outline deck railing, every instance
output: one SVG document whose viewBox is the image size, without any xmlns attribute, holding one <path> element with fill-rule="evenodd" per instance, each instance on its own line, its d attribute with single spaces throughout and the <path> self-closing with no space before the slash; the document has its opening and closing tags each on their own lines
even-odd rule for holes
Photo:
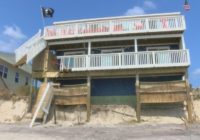
<svg viewBox="0 0 200 140">
<path fill-rule="evenodd" d="M 15 61 L 17 62 L 25 56 L 27 56 L 27 60 L 25 61 L 29 62 L 30 61 L 44 49 L 46 48 L 46 41 L 43 39 L 42 34 L 40 29 L 38 33 L 37 33 L 23 44 L 18 48 L 15 51 Z"/>
<path fill-rule="evenodd" d="M 69 38 L 78 37 L 88 36 L 105 35 L 117 34 L 134 33 L 158 32 L 169 31 L 183 31 L 185 28 L 185 21 L 183 16 L 181 15 L 159 15 L 161 16 L 137 17 L 127 17 L 115 18 L 105 19 L 78 21 L 72 22 L 68 22 L 61 24 L 56 25 L 48 26 L 44 28 L 44 38 L 48 40 L 49 39 Z"/>
<path fill-rule="evenodd" d="M 163 67 L 187 66 L 190 66 L 189 51 L 187 50 L 170 50 L 168 51 L 155 51 L 135 52 L 114 53 L 105 54 L 101 54 L 81 55 L 59 56 L 58 55 L 58 59 L 60 62 L 60 71 L 68 70 L 75 71 L 97 70 L 118 69 L 144 68 Z"/>
</svg>

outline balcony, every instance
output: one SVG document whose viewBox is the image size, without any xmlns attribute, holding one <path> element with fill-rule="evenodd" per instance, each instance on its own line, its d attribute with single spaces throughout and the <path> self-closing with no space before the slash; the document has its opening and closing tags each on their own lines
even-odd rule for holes
<svg viewBox="0 0 200 140">
<path fill-rule="evenodd" d="M 82 20 L 63 22 L 58 22 L 53 24 L 55 25 L 45 27 L 44 30 L 44 39 L 47 40 L 57 39 L 72 38 L 78 37 L 97 36 L 113 35 L 126 34 L 150 33 L 162 32 L 183 31 L 185 30 L 185 23 L 184 16 L 180 15 L 180 13 L 172 13 L 170 14 L 162 14 L 152 15 L 121 17 L 106 18 L 96 19 Z"/>
<path fill-rule="evenodd" d="M 134 52 L 115 53 L 105 54 L 101 54 L 81 55 L 59 56 L 57 57 L 60 63 L 60 71 L 66 71 L 64 70 L 73 71 L 85 71 L 102 70 L 106 70 L 127 69 L 132 69 L 147 68 L 151 68 L 172 67 L 182 67 L 180 66 L 186 67 L 190 65 L 189 52 L 188 50 L 170 50 L 166 51 L 156 51 Z"/>
</svg>

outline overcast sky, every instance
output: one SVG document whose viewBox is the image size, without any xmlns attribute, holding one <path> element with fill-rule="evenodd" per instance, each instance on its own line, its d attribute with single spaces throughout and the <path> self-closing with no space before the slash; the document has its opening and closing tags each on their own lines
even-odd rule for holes
<svg viewBox="0 0 200 140">
<path fill-rule="evenodd" d="M 200 86 L 200 44 L 199 46 L 200 36 L 196 33 L 200 33 L 200 0 L 188 0 L 191 6 L 191 10 L 189 12 L 185 12 L 183 9 L 184 0 L 0 0 L 0 51 L 12 52 L 22 43 L 36 33 L 43 26 L 41 16 L 40 6 L 45 6 L 54 8 L 55 11 L 54 18 L 45 20 L 45 24 L 48 25 L 54 21 L 58 21 L 76 19 L 90 18 L 107 17 L 113 16 L 132 15 L 166 12 L 175 12 L 179 11 L 186 16 L 187 29 L 185 33 L 186 46 L 190 49 L 190 52 L 192 64 L 190 68 L 190 80 L 194 86 Z"/>
</svg>

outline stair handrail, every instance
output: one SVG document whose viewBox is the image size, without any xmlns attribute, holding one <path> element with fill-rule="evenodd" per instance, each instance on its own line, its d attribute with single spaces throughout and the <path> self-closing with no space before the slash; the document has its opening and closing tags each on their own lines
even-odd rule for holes
<svg viewBox="0 0 200 140">
<path fill-rule="evenodd" d="M 31 129 L 33 127 L 34 123 L 39 112 L 42 107 L 43 103 L 48 92 L 51 85 L 52 84 L 48 82 L 47 85 L 47 87 L 46 87 L 41 99 L 38 105 L 38 107 L 37 107 L 31 122 L 29 126 Z"/>
</svg>

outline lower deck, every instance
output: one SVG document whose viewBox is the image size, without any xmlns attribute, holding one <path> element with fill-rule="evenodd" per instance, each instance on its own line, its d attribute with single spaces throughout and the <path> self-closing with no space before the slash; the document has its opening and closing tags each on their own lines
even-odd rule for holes
<svg viewBox="0 0 200 140">
<path fill-rule="evenodd" d="M 136 76 L 112 76 L 108 77 L 91 77 L 91 84 L 90 82 L 91 91 L 90 96 L 91 94 L 91 104 L 96 105 L 114 105 L 112 104 L 119 105 L 129 105 L 134 107 L 136 104 Z M 182 74 L 172 74 L 170 75 L 141 75 L 139 79 L 139 81 L 144 82 L 155 82 L 174 81 L 178 81 L 182 80 L 184 75 Z M 55 82 L 60 83 L 61 87 L 67 85 L 72 85 L 83 84 L 87 83 L 87 78 L 85 77 L 86 78 L 74 79 L 68 79 L 70 78 L 62 79 L 56 79 Z"/>
</svg>

